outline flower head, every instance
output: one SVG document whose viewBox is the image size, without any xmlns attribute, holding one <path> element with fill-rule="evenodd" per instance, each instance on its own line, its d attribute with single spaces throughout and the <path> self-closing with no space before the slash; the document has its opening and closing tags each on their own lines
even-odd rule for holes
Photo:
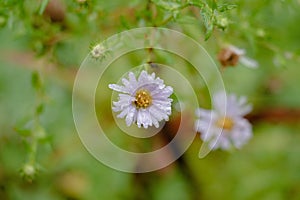
<svg viewBox="0 0 300 200">
<path fill-rule="evenodd" d="M 106 51 L 105 47 L 103 45 L 99 44 L 95 45 L 93 48 L 92 46 L 91 54 L 93 58 L 97 59 L 103 57 Z"/>
<path fill-rule="evenodd" d="M 208 142 L 209 146 L 214 149 L 220 148 L 223 149 L 229 149 L 233 146 L 240 148 L 251 138 L 252 134 L 252 127 L 248 120 L 244 118 L 244 115 L 248 114 L 252 109 L 251 105 L 247 104 L 247 100 L 246 97 L 237 98 L 234 94 L 227 95 L 222 92 L 217 92 L 213 97 L 213 110 L 208 110 L 200 108 L 196 110 L 196 114 L 199 119 L 197 119 L 195 125 L 195 129 L 201 133 L 201 137 L 203 141 Z M 227 97 L 225 99 L 221 97 Z"/>
<path fill-rule="evenodd" d="M 38 172 L 38 168 L 34 165 L 30 163 L 26 163 L 22 168 L 20 172 L 21 176 L 25 178 L 26 180 L 31 181 L 34 179 Z"/>
<path fill-rule="evenodd" d="M 250 68 L 256 68 L 258 67 L 258 63 L 256 61 L 245 56 L 246 54 L 246 53 L 245 49 L 240 49 L 237 47 L 230 45 L 228 47 L 221 49 L 221 50 L 218 55 L 218 59 L 223 67 L 231 66 L 235 66 L 239 63 L 240 63 Z"/>
<path fill-rule="evenodd" d="M 139 128 L 142 126 L 146 128 L 153 125 L 157 128 L 159 127 L 159 122 L 163 120 L 168 120 L 171 113 L 171 104 L 172 100 L 170 96 L 173 92 L 173 88 L 169 86 L 165 86 L 163 80 L 157 77 L 155 79 L 155 72 L 150 75 L 145 71 L 142 71 L 137 80 L 133 72 L 129 72 L 128 79 L 123 78 L 122 81 L 123 85 L 109 84 L 109 88 L 115 91 L 120 92 L 118 101 L 113 103 L 113 108 L 112 108 L 114 112 L 121 112 L 116 116 L 120 118 L 125 118 L 127 126 L 130 126 L 131 124 L 136 122 Z"/>
</svg>

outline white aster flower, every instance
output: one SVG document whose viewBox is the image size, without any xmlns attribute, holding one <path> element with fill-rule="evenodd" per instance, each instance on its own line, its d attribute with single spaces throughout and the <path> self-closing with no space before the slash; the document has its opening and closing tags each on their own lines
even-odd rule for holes
<svg viewBox="0 0 300 200">
<path fill-rule="evenodd" d="M 224 149 L 229 149 L 233 147 L 240 148 L 252 137 L 252 127 L 250 123 L 243 116 L 249 113 L 252 109 L 251 105 L 247 104 L 247 100 L 245 96 L 238 99 L 234 94 L 227 95 L 223 92 L 217 92 L 213 97 L 213 110 L 208 110 L 200 108 L 196 109 L 196 114 L 199 119 L 197 119 L 195 125 L 195 129 L 199 132 L 201 132 L 201 137 L 204 142 L 207 142 L 211 149 L 215 149 L 219 148 Z M 222 98 L 226 96 L 226 99 Z"/>
<path fill-rule="evenodd" d="M 257 68 L 258 66 L 258 62 L 254 60 L 247 57 L 246 55 L 246 51 L 245 49 L 241 49 L 235 46 L 231 45 L 230 45 L 225 48 L 222 49 L 218 55 L 218 59 L 224 68 L 225 67 L 230 66 L 234 66 L 240 63 L 245 66 L 251 68 Z"/>
<path fill-rule="evenodd" d="M 127 126 L 130 126 L 131 124 L 136 122 L 139 128 L 142 126 L 146 128 L 153 125 L 157 128 L 159 127 L 159 122 L 163 120 L 168 121 L 169 117 L 171 113 L 171 104 L 172 100 L 170 96 L 173 92 L 173 88 L 169 86 L 165 86 L 163 80 L 159 78 L 155 78 L 155 72 L 150 75 L 146 71 L 142 71 L 137 80 L 133 72 L 129 72 L 128 79 L 123 78 L 122 81 L 123 85 L 109 84 L 109 88 L 115 91 L 120 92 L 118 102 L 113 102 L 113 106 L 112 111 L 121 113 L 116 116 L 119 118 L 125 118 Z"/>
</svg>

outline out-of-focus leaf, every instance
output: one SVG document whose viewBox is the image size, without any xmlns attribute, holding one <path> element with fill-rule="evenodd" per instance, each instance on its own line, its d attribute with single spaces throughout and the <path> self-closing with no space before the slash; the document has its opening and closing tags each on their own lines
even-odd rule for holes
<svg viewBox="0 0 300 200">
<path fill-rule="evenodd" d="M 34 124 L 32 119 L 26 117 L 26 118 L 23 119 L 17 123 L 16 124 L 14 128 L 15 131 L 22 136 L 26 137 L 31 136 L 33 127 L 33 123 Z"/>
<path fill-rule="evenodd" d="M 214 21 L 213 23 L 214 17 L 214 15 L 212 9 L 207 6 L 206 6 L 200 11 L 201 17 L 202 15 L 204 25 L 206 29 L 205 40 L 209 39 L 209 38 L 212 34 L 214 26 Z"/>
<path fill-rule="evenodd" d="M 152 0 L 153 3 L 157 5 L 157 6 L 161 8 L 169 11 L 173 11 L 178 9 L 183 5 L 178 2 L 171 1 L 157 0 Z"/>
<path fill-rule="evenodd" d="M 0 27 L 2 27 L 6 24 L 7 20 L 5 16 L 1 16 L 0 14 Z"/>
<path fill-rule="evenodd" d="M 36 109 L 36 114 L 39 115 L 42 113 L 43 113 L 44 109 L 44 104 L 42 103 L 38 105 Z"/>
<path fill-rule="evenodd" d="M 204 7 L 205 5 L 206 7 L 206 3 L 205 3 L 201 0 L 190 0 L 189 3 L 189 4 L 200 8 L 200 9 Z"/>
<path fill-rule="evenodd" d="M 120 16 L 120 21 L 122 25 L 123 26 L 127 29 L 130 29 L 130 26 L 128 22 L 124 16 Z"/>
<path fill-rule="evenodd" d="M 224 4 L 222 5 L 218 5 L 217 9 L 219 12 L 223 12 L 233 9 L 237 7 L 237 5 L 231 4 Z"/>
<path fill-rule="evenodd" d="M 39 11 L 39 14 L 42 15 L 47 5 L 49 0 L 42 0 Z"/>
<path fill-rule="evenodd" d="M 40 76 L 37 71 L 35 71 L 32 73 L 31 82 L 34 89 L 38 90 L 42 88 L 42 84 Z"/>
<path fill-rule="evenodd" d="M 48 140 L 47 139 L 47 135 L 45 130 L 41 125 L 37 125 L 37 127 L 36 125 L 33 131 L 33 135 L 34 133 L 35 137 L 42 141 Z"/>
<path fill-rule="evenodd" d="M 179 14 L 179 11 L 175 10 L 176 11 L 172 11 L 172 15 L 173 19 L 177 19 Z"/>
<path fill-rule="evenodd" d="M 24 137 L 27 137 L 31 135 L 31 130 L 26 128 L 23 128 L 15 127 L 15 131 L 20 135 Z"/>
<path fill-rule="evenodd" d="M 176 22 L 184 24 L 199 24 L 199 20 L 196 18 L 191 16 L 185 15 L 180 15 L 176 20 Z"/>
<path fill-rule="evenodd" d="M 211 5 L 212 10 L 216 10 L 217 8 L 217 4 L 216 0 L 212 0 L 212 7 Z"/>
</svg>

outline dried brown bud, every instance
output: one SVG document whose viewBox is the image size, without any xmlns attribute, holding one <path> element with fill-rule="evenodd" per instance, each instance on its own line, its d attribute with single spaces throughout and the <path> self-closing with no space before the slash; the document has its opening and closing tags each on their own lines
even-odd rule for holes
<svg viewBox="0 0 300 200">
<path fill-rule="evenodd" d="M 47 16 L 49 16 L 52 22 L 62 22 L 64 20 L 65 16 L 65 7 L 62 1 L 60 0 L 50 0 L 45 9 L 44 14 Z"/>
<path fill-rule="evenodd" d="M 229 66 L 233 66 L 237 65 L 237 64 L 239 60 L 240 56 L 237 52 L 234 51 L 230 48 L 225 48 L 221 49 L 221 50 L 218 55 L 218 59 L 222 66 L 225 67 Z"/>
</svg>

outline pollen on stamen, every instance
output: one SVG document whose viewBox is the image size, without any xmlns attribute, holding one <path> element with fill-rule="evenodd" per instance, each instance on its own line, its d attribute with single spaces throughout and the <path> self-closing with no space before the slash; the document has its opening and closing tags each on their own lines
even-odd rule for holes
<svg viewBox="0 0 300 200">
<path fill-rule="evenodd" d="M 142 89 L 138 91 L 137 90 L 135 97 L 134 105 L 138 108 L 145 108 L 149 107 L 152 103 L 152 98 L 149 92 L 150 91 L 144 90 L 146 89 Z"/>
<path fill-rule="evenodd" d="M 230 130 L 233 128 L 234 124 L 233 120 L 231 118 L 227 117 L 223 117 L 219 118 L 216 122 L 216 125 L 221 128 L 223 129 Z"/>
</svg>

